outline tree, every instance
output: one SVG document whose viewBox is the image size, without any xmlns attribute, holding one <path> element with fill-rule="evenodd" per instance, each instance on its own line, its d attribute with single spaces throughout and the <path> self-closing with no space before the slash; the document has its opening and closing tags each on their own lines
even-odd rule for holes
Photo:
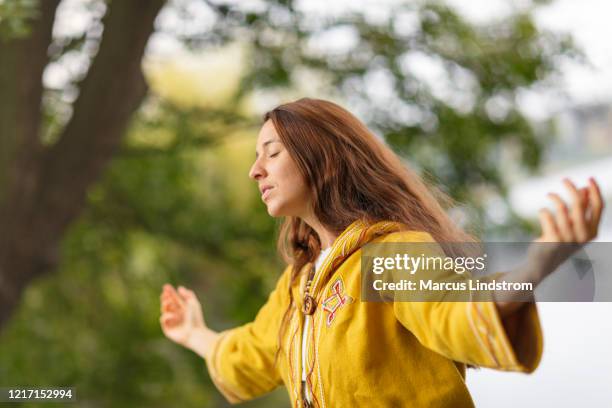
<svg viewBox="0 0 612 408">
<path fill-rule="evenodd" d="M 99 49 L 92 61 L 87 75 L 80 84 L 79 95 L 73 106 L 73 114 L 56 142 L 46 147 L 41 140 L 43 87 L 41 77 L 48 60 L 47 51 L 52 41 L 52 28 L 59 0 L 40 1 L 38 15 L 31 25 L 29 35 L 0 43 L 0 87 L 3 91 L 0 107 L 0 138 L 2 158 L 0 162 L 0 223 L 3 232 L 0 241 L 0 325 L 4 324 L 16 305 L 23 290 L 30 280 L 56 267 L 58 246 L 67 227 L 82 210 L 87 189 L 98 180 L 103 170 L 119 145 L 130 118 L 145 97 L 146 87 L 140 62 L 157 14 L 164 4 L 163 0 L 113 2 L 105 18 L 104 36 L 99 41 Z"/>
</svg>

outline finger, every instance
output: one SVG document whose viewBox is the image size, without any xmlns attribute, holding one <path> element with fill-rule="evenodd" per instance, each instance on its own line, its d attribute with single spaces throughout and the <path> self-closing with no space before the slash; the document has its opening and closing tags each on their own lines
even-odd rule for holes
<svg viewBox="0 0 612 408">
<path fill-rule="evenodd" d="M 160 322 L 162 325 L 163 326 L 172 326 L 174 322 L 174 317 L 167 313 L 166 313 L 159 317 Z"/>
<path fill-rule="evenodd" d="M 175 323 L 171 317 L 164 315 L 160 317 L 160 323 L 163 329 L 173 327 Z"/>
<path fill-rule="evenodd" d="M 161 309 L 162 313 L 165 312 L 176 312 L 180 311 L 180 306 L 177 304 L 173 302 L 166 302 L 162 304 L 162 308 Z"/>
<path fill-rule="evenodd" d="M 569 191 L 572 198 L 572 202 L 571 209 L 569 214 L 572 228 L 573 228 L 573 234 L 578 242 L 586 242 L 588 239 L 588 231 L 585 216 L 585 212 L 580 192 L 570 180 L 566 178 L 563 182 L 565 186 Z"/>
<path fill-rule="evenodd" d="M 561 240 L 565 242 L 569 242 L 573 241 L 573 234 L 569 216 L 567 207 L 561 199 L 558 194 L 554 193 L 548 193 L 548 197 L 555 203 L 556 211 L 555 221 Z"/>
<path fill-rule="evenodd" d="M 172 329 L 179 325 L 180 323 L 173 318 L 163 318 L 161 322 L 161 325 L 163 329 Z"/>
<path fill-rule="evenodd" d="M 589 180 L 589 202 L 592 212 L 592 217 L 589 221 L 589 226 L 591 237 L 597 236 L 598 228 L 602 212 L 604 205 L 600 190 L 598 185 L 592 176 Z"/>
<path fill-rule="evenodd" d="M 589 190 L 588 185 L 587 187 L 583 187 L 579 189 L 579 194 L 581 199 L 582 207 L 586 209 L 588 209 L 589 201 Z"/>
<path fill-rule="evenodd" d="M 168 284 L 164 284 L 162 288 L 162 291 L 160 295 L 160 300 L 166 299 L 172 296 L 171 291 L 171 285 Z"/>
<path fill-rule="evenodd" d="M 171 300 L 172 300 L 172 298 L 170 294 L 165 292 L 160 295 L 160 302 L 165 302 Z"/>
<path fill-rule="evenodd" d="M 161 321 L 170 326 L 174 326 L 180 324 L 182 321 L 182 315 L 180 314 L 170 312 L 166 312 L 160 317 Z"/>
<path fill-rule="evenodd" d="M 162 298 L 162 299 L 160 303 L 160 309 L 162 312 L 166 310 L 178 310 L 184 306 L 181 302 L 171 295 L 167 295 Z"/>
<path fill-rule="evenodd" d="M 559 238 L 559 233 L 556 226 L 552 213 L 547 209 L 541 209 L 539 212 L 539 216 L 540 222 L 542 229 L 542 236 L 547 238 L 554 237 Z"/>
<path fill-rule="evenodd" d="M 180 295 L 177 292 L 172 285 L 167 284 L 163 286 L 165 287 L 164 288 L 170 297 L 180 304 L 182 306 L 184 305 L 184 301 Z"/>
<path fill-rule="evenodd" d="M 196 297 L 193 291 L 189 290 L 182 286 L 179 286 L 178 290 L 179 294 L 183 297 L 183 299 L 187 302 L 194 300 Z"/>
<path fill-rule="evenodd" d="M 171 312 L 167 311 L 169 312 L 164 312 L 162 315 L 162 317 L 166 318 L 179 319 L 181 316 L 181 314 L 176 312 Z"/>
<path fill-rule="evenodd" d="M 160 313 L 169 312 L 175 312 L 179 310 L 179 308 L 177 304 L 173 302 L 164 302 L 160 305 L 159 309 Z"/>
</svg>

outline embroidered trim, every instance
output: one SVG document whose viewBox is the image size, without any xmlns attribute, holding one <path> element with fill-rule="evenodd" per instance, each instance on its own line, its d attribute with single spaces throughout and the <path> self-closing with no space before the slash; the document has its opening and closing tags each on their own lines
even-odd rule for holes
<svg viewBox="0 0 612 408">
<path fill-rule="evenodd" d="M 486 347 L 489 353 L 493 360 L 496 367 L 500 367 L 500 362 L 496 353 L 493 345 L 491 341 L 490 329 L 485 318 L 484 317 L 476 302 L 472 303 L 472 304 L 472 310 L 476 312 L 475 315 L 479 322 L 477 325 L 477 327 L 481 333 L 481 339 L 485 338 L 484 339 Z"/>
<path fill-rule="evenodd" d="M 319 281 L 324 272 L 327 268 L 327 266 L 335 256 L 331 256 L 336 252 L 334 249 L 338 248 L 341 242 L 347 241 L 351 233 L 359 227 L 363 223 L 360 221 L 356 221 L 340 238 L 334 247 L 329 253 L 326 257 L 318 271 L 313 281 L 311 288 L 313 294 L 316 294 L 316 290 Z M 344 248 L 343 251 L 344 254 Z"/>
<path fill-rule="evenodd" d="M 346 242 L 352 232 L 362 225 L 362 221 L 356 221 L 350 226 L 338 240 L 332 249 L 328 254 L 322 263 L 313 280 L 312 289 L 312 293 L 316 295 L 315 288 L 320 278 L 334 257 L 334 248 L 338 248 L 341 242 Z M 314 313 L 320 315 L 319 324 L 316 343 L 315 341 L 313 345 L 315 352 L 313 365 L 307 374 L 307 381 L 309 379 L 315 364 L 317 367 L 317 374 L 322 406 L 324 408 L 326 406 L 325 402 L 323 386 L 320 370 L 320 364 L 318 364 L 318 343 L 320 336 L 321 330 L 320 323 L 322 321 L 323 313 Z M 312 319 L 312 326 L 311 324 L 314 336 L 315 319 Z"/>
<path fill-rule="evenodd" d="M 298 353 L 292 353 L 294 345 L 294 338 L 297 331 L 297 327 L 293 334 L 287 336 L 287 356 L 289 368 L 289 373 L 290 387 L 293 392 L 296 405 L 298 408 L 298 403 L 299 397 L 297 389 L 297 386 L 295 386 L 295 375 L 294 364 L 292 364 L 292 358 Z M 289 333 L 291 333 L 291 329 L 296 325 L 298 319 L 294 319 L 293 316 L 295 308 L 295 304 L 292 308 L 291 317 L 291 324 L 289 328 Z M 295 363 L 297 364 L 297 360 Z"/>
<path fill-rule="evenodd" d="M 481 347 L 482 350 L 484 350 L 490 359 L 490 360 L 495 362 L 495 357 L 491 353 L 491 352 L 484 343 L 480 335 L 479 334 L 474 321 L 473 313 L 473 305 L 471 301 L 466 304 L 466 313 L 473 333 Z"/>
<path fill-rule="evenodd" d="M 344 283 L 341 277 L 338 277 L 331 286 L 329 290 L 332 294 L 322 302 L 322 306 L 324 311 L 329 313 L 326 316 L 326 320 L 327 328 L 331 326 L 338 311 L 346 304 L 352 303 L 354 299 L 350 296 L 344 293 Z"/>
<path fill-rule="evenodd" d="M 311 287 L 311 294 L 319 301 L 322 293 L 318 293 L 319 284 L 322 284 L 322 278 L 326 277 L 330 271 L 334 271 L 353 251 L 357 251 L 361 248 L 360 243 L 364 243 L 367 237 L 368 242 L 379 236 L 400 231 L 403 225 L 395 222 L 380 222 L 370 225 L 366 225 L 362 220 L 358 220 L 352 224 L 347 229 L 335 242 L 332 250 L 317 273 Z M 360 230 L 357 234 L 352 231 Z"/>
<path fill-rule="evenodd" d="M 494 352 L 499 362 L 500 368 L 509 364 L 505 361 L 503 357 L 505 357 L 499 348 L 499 343 L 496 338 L 495 333 L 495 329 L 491 327 L 491 316 L 487 314 L 485 310 L 484 311 L 481 304 L 477 304 L 476 309 L 487 328 L 487 338 L 489 342 L 491 348 Z M 492 303 L 486 302 L 490 305 Z"/>
<path fill-rule="evenodd" d="M 324 393 L 322 378 L 320 369 L 320 365 L 318 362 L 318 347 L 321 331 L 322 333 L 321 326 L 323 319 L 323 314 L 319 312 L 319 320 L 317 338 L 315 344 L 314 343 L 315 359 L 317 370 L 318 382 L 319 386 L 322 405 L 322 408 L 326 408 Z M 313 329 L 314 327 L 314 321 L 313 323 Z"/>
<path fill-rule="evenodd" d="M 362 220 L 356 220 L 337 238 L 331 250 L 317 271 L 313 279 L 310 292 L 315 299 L 319 302 L 324 293 L 323 290 L 317 291 L 319 284 L 323 285 L 322 280 L 327 276 L 330 271 L 334 271 L 352 252 L 360 249 L 359 243 L 363 242 L 367 238 L 373 239 L 381 235 L 399 231 L 402 229 L 402 225 L 394 222 L 382 222 L 371 225 L 365 225 Z M 324 313 L 319 313 L 316 311 L 314 316 L 319 318 L 317 338 L 313 345 L 315 354 L 315 363 L 317 366 L 317 374 L 322 406 L 324 408 L 326 405 L 320 367 L 318 360 L 318 347 Z M 338 294 L 341 305 L 353 300 L 350 296 L 346 297 L 342 297 L 342 289 Z M 332 312 L 329 322 L 329 325 L 333 321 L 336 312 Z M 334 307 L 330 302 L 328 309 L 336 310 L 338 306 Z M 313 330 L 316 327 L 313 321 Z M 306 379 L 309 379 L 309 372 Z"/>
<path fill-rule="evenodd" d="M 306 375 L 306 379 L 308 384 L 310 388 L 309 390 L 311 395 L 314 406 L 319 407 L 321 406 L 316 396 L 316 388 L 314 387 L 314 383 L 311 379 L 312 377 L 312 373 L 314 369 L 315 360 L 311 359 L 311 354 L 313 359 L 315 354 L 310 352 L 310 347 L 307 347 L 306 351 L 307 355 L 307 361 L 310 367 Z M 310 343 L 313 344 L 315 343 L 315 322 L 313 317 L 311 324 L 312 328 L 312 334 L 310 339 Z"/>
</svg>

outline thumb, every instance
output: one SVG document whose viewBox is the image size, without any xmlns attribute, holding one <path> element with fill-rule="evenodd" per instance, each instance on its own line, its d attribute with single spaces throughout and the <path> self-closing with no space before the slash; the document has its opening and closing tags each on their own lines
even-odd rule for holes
<svg viewBox="0 0 612 408">
<path fill-rule="evenodd" d="M 192 315 L 197 325 L 202 325 L 206 326 L 206 324 L 203 313 L 202 307 L 194 292 L 185 288 L 181 286 L 179 290 L 187 305 L 189 305 L 189 310 L 193 313 Z"/>
<path fill-rule="evenodd" d="M 179 293 L 183 299 L 187 302 L 191 302 L 195 301 L 197 304 L 197 298 L 194 292 L 182 286 L 179 286 L 178 289 Z"/>
<path fill-rule="evenodd" d="M 189 292 L 191 292 L 182 286 L 178 286 L 178 292 L 181 297 L 186 301 L 188 301 L 190 298 L 191 297 Z"/>
</svg>

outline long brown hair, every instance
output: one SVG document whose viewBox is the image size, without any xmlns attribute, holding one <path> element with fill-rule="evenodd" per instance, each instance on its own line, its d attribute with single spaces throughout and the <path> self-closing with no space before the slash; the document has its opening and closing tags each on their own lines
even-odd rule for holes
<svg viewBox="0 0 612 408">
<path fill-rule="evenodd" d="M 264 114 L 264 122 L 270 120 L 288 152 L 297 165 L 311 193 L 313 211 L 321 224 L 331 231 L 340 234 L 354 221 L 360 219 L 368 223 L 383 221 L 396 221 L 404 224 L 407 230 L 427 231 L 437 242 L 476 242 L 475 238 L 455 224 L 443 208 L 454 204 L 451 198 L 432 185 L 428 184 L 410 168 L 357 118 L 347 110 L 334 103 L 319 99 L 304 98 L 280 105 Z M 286 217 L 280 228 L 277 245 L 280 253 L 287 263 L 292 264 L 291 287 L 305 265 L 314 261 L 320 252 L 321 244 L 316 232 L 299 217 Z M 279 332 L 279 352 L 282 337 L 293 303 L 292 293 L 289 288 L 290 303 L 284 315 Z M 447 254 L 454 257 L 462 254 Z"/>
</svg>

